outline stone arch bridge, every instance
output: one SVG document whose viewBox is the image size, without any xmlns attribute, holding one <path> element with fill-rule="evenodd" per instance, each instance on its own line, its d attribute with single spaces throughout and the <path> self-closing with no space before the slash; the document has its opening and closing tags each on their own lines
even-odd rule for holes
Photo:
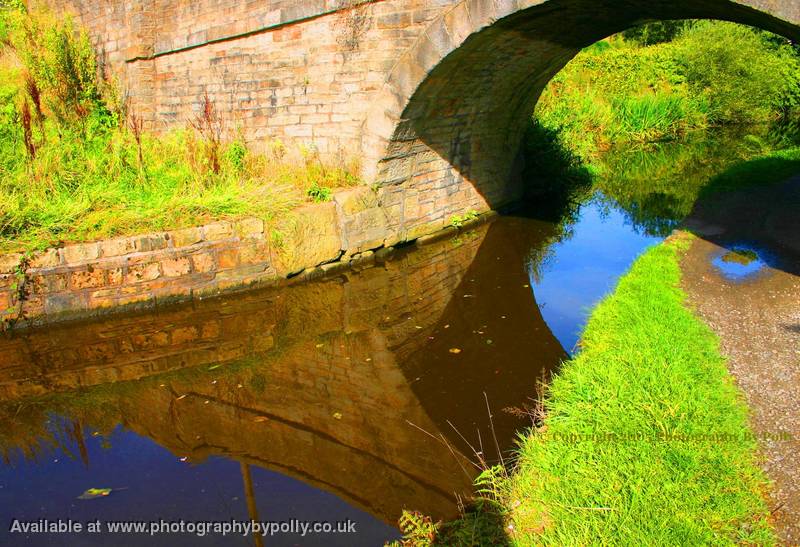
<svg viewBox="0 0 800 547">
<path fill-rule="evenodd" d="M 366 225 L 361 242 L 350 242 L 351 251 L 409 240 L 445 227 L 453 215 L 496 208 L 521 196 L 522 185 L 514 176 L 523 129 L 544 86 L 581 48 L 638 23 L 658 19 L 707 18 L 730 20 L 755 26 L 795 39 L 800 37 L 800 1 L 787 0 L 265 0 L 260 2 L 229 0 L 39 0 L 62 12 L 72 12 L 89 31 L 108 70 L 118 76 L 139 115 L 155 130 L 187 124 L 207 92 L 219 110 L 255 144 L 273 139 L 315 146 L 324 157 L 344 153 L 360 158 L 367 184 L 359 199 L 373 209 L 355 222 Z"/>
</svg>

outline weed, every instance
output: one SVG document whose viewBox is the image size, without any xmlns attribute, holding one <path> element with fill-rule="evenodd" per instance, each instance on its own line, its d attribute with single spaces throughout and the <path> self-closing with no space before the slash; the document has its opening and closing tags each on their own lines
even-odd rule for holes
<svg viewBox="0 0 800 547">
<path fill-rule="evenodd" d="M 330 188 L 325 186 L 321 186 L 315 181 L 308 189 L 306 193 L 314 202 L 325 202 L 330 201 L 332 196 L 332 192 Z"/>
<path fill-rule="evenodd" d="M 478 218 L 480 214 L 474 210 L 469 210 L 462 215 L 455 215 L 451 216 L 450 221 L 450 226 L 459 229 L 469 222 Z"/>
</svg>

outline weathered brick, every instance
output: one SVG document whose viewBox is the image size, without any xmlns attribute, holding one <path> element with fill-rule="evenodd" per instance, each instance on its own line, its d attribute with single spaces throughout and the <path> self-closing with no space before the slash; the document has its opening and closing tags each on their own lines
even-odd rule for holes
<svg viewBox="0 0 800 547">
<path fill-rule="evenodd" d="M 139 264 L 129 267 L 128 272 L 125 279 L 126 283 L 135 283 L 153 280 L 158 278 L 161 274 L 158 262 L 151 262 L 151 263 Z"/>
<path fill-rule="evenodd" d="M 164 277 L 180 277 L 189 274 L 191 270 L 191 263 L 189 257 L 178 257 L 180 258 L 169 259 L 162 261 L 161 266 Z"/>
<path fill-rule="evenodd" d="M 72 289 L 77 290 L 100 287 L 105 285 L 105 278 L 103 269 L 90 267 L 85 271 L 79 271 L 71 273 L 70 280 Z"/>
</svg>

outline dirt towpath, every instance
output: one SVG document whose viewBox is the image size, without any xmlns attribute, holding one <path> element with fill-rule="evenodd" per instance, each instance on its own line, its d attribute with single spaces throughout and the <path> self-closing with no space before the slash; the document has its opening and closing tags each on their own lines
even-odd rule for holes
<svg viewBox="0 0 800 547">
<path fill-rule="evenodd" d="M 774 485 L 770 501 L 775 527 L 782 541 L 788 545 L 800 545 L 800 177 L 777 185 L 733 193 L 697 206 L 685 226 L 699 236 L 682 260 L 683 285 L 695 310 L 720 337 L 723 352 L 729 359 L 728 366 L 746 397 L 752 413 L 751 422 L 755 433 L 761 437 L 760 443 L 765 460 L 764 468 Z M 736 279 L 726 276 L 712 261 L 744 244 L 767 258 L 765 265 L 754 274 Z M 791 440 L 776 438 L 782 434 L 789 434 Z"/>
</svg>

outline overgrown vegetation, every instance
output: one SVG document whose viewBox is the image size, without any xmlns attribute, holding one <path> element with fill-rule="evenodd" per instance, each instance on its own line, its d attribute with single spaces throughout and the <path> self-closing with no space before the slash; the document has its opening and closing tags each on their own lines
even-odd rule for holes
<svg viewBox="0 0 800 547">
<path fill-rule="evenodd" d="M 68 19 L 57 19 L 49 13 L 28 13 L 20 1 L 0 4 L 0 225 L 0 251 L 37 249 L 71 241 L 81 241 L 196 224 L 215 219 L 253 215 L 269 220 L 286 212 L 305 199 L 328 200 L 333 188 L 355 184 L 358 165 L 344 157 L 333 164 L 323 162 L 314 148 L 291 150 L 278 141 L 256 152 L 235 127 L 228 126 L 208 96 L 198 97 L 198 113 L 183 129 L 160 136 L 147 132 L 144 117 L 128 104 L 116 83 L 103 75 L 88 37 Z"/>
<path fill-rule="evenodd" d="M 800 105 L 800 55 L 796 46 L 775 35 L 737 24 L 713 21 L 659 23 L 640 27 L 591 46 L 582 52 L 549 83 L 537 106 L 535 119 L 546 130 L 556 132 L 562 144 L 583 161 L 590 162 L 613 144 L 642 143 L 679 137 L 693 130 L 727 125 L 772 122 L 791 117 Z"/>
<path fill-rule="evenodd" d="M 621 545 L 774 544 L 764 497 L 767 483 L 756 459 L 756 443 L 747 424 L 747 409 L 726 368 L 715 335 L 685 307 L 685 294 L 677 287 L 680 279 L 679 256 L 687 241 L 675 239 L 650 250 L 637 261 L 612 294 L 596 308 L 584 332 L 579 355 L 563 365 L 544 399 L 544 420 L 522 437 L 516 467 L 510 476 L 496 468 L 490 472 L 489 488 L 479 492 L 483 511 L 446 525 L 431 523 L 417 515 L 405 516 L 405 545 L 588 545 L 603 539 Z M 488 534 L 477 539 L 466 535 L 470 530 Z"/>
</svg>

